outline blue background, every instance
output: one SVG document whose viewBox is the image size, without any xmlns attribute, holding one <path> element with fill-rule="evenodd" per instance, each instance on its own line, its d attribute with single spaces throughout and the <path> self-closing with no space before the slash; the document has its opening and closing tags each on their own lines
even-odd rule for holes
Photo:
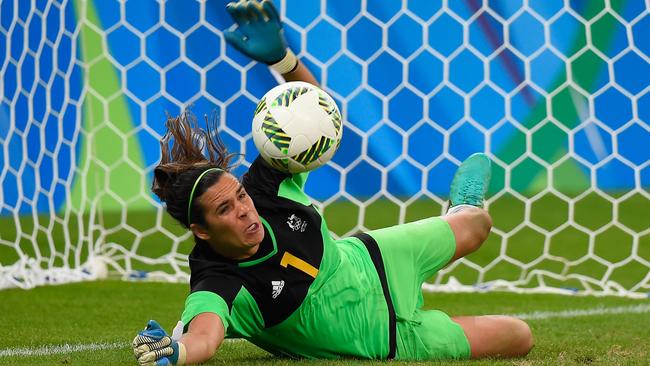
<svg viewBox="0 0 650 366">
<path fill-rule="evenodd" d="M 519 1 L 489 1 L 489 12 L 477 10 L 478 1 L 451 1 L 448 9 L 441 9 L 441 1 L 413 0 L 404 8 L 401 1 L 369 0 L 364 10 L 360 0 L 328 1 L 322 10 L 320 1 L 288 0 L 276 3 L 286 20 L 285 33 L 290 45 L 338 101 L 347 123 L 342 144 L 331 165 L 313 172 L 307 190 L 316 199 L 336 197 L 343 177 L 345 191 L 356 197 L 369 198 L 382 190 L 404 198 L 427 192 L 445 195 L 456 165 L 474 151 L 495 153 L 526 141 L 516 136 L 535 133 L 527 121 L 532 109 L 558 88 L 557 81 L 568 79 L 566 58 L 576 54 L 585 30 L 583 23 L 599 15 L 601 9 L 586 1 L 571 1 L 566 9 L 561 1 L 530 0 L 528 9 Z M 232 150 L 243 152 L 248 163 L 257 155 L 250 134 L 250 120 L 257 100 L 276 83 L 266 65 L 256 64 L 225 43 L 220 31 L 234 24 L 224 9 L 226 1 L 209 1 L 203 5 L 192 1 L 178 0 L 164 3 L 164 19 L 160 19 L 160 5 L 154 1 L 128 1 L 124 7 L 125 20 L 120 19 L 119 1 L 94 1 L 94 5 L 115 71 L 126 81 L 122 86 L 134 126 L 144 124 L 148 128 L 137 134 L 148 173 L 160 158 L 158 135 L 164 134 L 165 113 L 176 114 L 188 104 L 199 117 L 216 109 L 221 117 L 222 138 Z M 80 149 L 82 117 L 77 106 L 84 103 L 84 61 L 81 57 L 77 16 L 72 1 L 64 6 L 37 0 L 35 13 L 28 2 L 0 2 L 0 62 L 2 73 L 0 112 L 1 213 L 29 212 L 34 204 L 41 213 L 64 205 L 75 182 L 73 152 Z M 650 186 L 650 129 L 646 121 L 650 120 L 650 17 L 643 1 L 627 1 L 610 13 L 615 25 L 595 55 L 611 67 L 601 67 L 588 82 L 575 81 L 590 98 L 584 120 L 580 117 L 566 129 L 571 135 L 556 153 L 563 154 L 572 148 L 578 168 L 588 182 L 593 174 L 598 189 L 625 190 Z M 520 162 L 496 160 L 501 167 L 511 168 Z M 545 39 L 543 21 L 549 23 L 550 39 Z M 510 49 L 504 50 L 507 25 Z M 625 24 L 631 29 L 631 39 L 627 36 Z"/>
</svg>

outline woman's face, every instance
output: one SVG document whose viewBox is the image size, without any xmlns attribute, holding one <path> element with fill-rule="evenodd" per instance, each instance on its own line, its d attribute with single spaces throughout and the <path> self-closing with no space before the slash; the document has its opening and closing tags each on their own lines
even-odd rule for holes
<svg viewBox="0 0 650 366">
<path fill-rule="evenodd" d="M 238 180 L 232 174 L 224 173 L 215 184 L 214 184 L 197 199 L 203 209 L 206 225 L 192 224 L 191 228 L 196 235 L 209 243 L 213 250 L 225 257 L 233 259 L 245 259 L 255 254 L 264 237 L 264 230 L 257 212 L 252 200 Z"/>
</svg>

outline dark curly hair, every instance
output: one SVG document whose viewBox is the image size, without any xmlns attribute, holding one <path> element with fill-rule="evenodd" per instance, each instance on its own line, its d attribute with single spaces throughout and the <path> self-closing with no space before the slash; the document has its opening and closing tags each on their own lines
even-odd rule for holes
<svg viewBox="0 0 650 366">
<path fill-rule="evenodd" d="M 206 118 L 206 130 L 197 126 L 196 118 L 189 110 L 185 110 L 182 114 L 176 117 L 168 116 L 166 123 L 167 131 L 160 142 L 161 150 L 161 160 L 154 170 L 154 176 L 152 190 L 165 204 L 167 212 L 175 219 L 187 228 L 194 222 L 205 225 L 204 213 L 197 201 L 200 196 L 210 187 L 217 182 L 224 172 L 230 172 L 230 160 L 238 154 L 230 154 L 218 134 L 216 112 L 211 119 Z M 220 169 L 206 173 L 197 185 L 193 196 L 192 205 L 189 210 L 192 223 L 188 217 L 188 205 L 191 191 L 198 177 L 205 171 L 214 168 Z"/>
</svg>

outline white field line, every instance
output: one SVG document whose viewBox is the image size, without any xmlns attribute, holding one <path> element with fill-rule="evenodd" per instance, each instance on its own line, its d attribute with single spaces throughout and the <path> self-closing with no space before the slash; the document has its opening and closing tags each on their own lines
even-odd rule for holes
<svg viewBox="0 0 650 366">
<path fill-rule="evenodd" d="M 46 356 L 60 354 L 66 354 L 75 352 L 92 351 L 107 350 L 127 347 L 129 344 L 125 342 L 115 342 L 111 343 L 100 343 L 78 344 L 50 345 L 33 348 L 9 348 L 0 350 L 0 357 L 31 356 Z"/>
<path fill-rule="evenodd" d="M 521 319 L 530 320 L 558 318 L 569 318 L 589 316 L 600 315 L 615 314 L 650 313 L 650 304 L 639 304 L 639 305 L 612 307 L 600 307 L 589 309 L 584 309 L 568 310 L 556 312 L 540 311 L 536 311 L 531 313 L 519 314 L 512 314 L 512 315 Z"/>
<path fill-rule="evenodd" d="M 78 344 L 51 345 L 34 348 L 14 348 L 0 349 L 0 357 L 33 356 L 48 356 L 53 355 L 87 351 L 110 350 L 114 349 L 129 348 L 131 343 L 125 342 L 114 342 L 112 343 L 100 343 Z M 569 318 L 613 314 L 622 314 L 645 313 L 650 312 L 650 304 L 641 304 L 639 305 L 612 307 L 600 307 L 589 309 L 578 309 L 555 312 L 541 311 L 510 315 L 527 320 L 539 320 L 555 318 Z M 236 342 L 240 340 L 233 339 L 228 341 Z"/>
<path fill-rule="evenodd" d="M 0 350 L 0 357 L 33 356 L 47 356 L 61 354 L 65 354 L 77 352 L 92 351 L 106 350 L 130 348 L 132 344 L 129 342 L 115 342 L 111 343 L 100 343 L 78 344 L 49 345 L 33 348 L 9 348 Z M 240 341 L 240 339 L 226 339 L 225 342 L 231 342 Z"/>
</svg>

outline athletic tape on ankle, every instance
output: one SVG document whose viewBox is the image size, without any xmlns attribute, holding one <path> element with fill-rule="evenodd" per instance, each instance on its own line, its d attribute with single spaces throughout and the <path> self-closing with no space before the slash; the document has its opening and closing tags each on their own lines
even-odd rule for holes
<svg viewBox="0 0 650 366">
<path fill-rule="evenodd" d="M 295 54 L 290 50 L 292 49 L 287 48 L 287 53 L 283 59 L 274 64 L 270 65 L 274 70 L 281 74 L 286 74 L 295 70 L 298 65 L 298 59 Z"/>
<path fill-rule="evenodd" d="M 449 208 L 446 214 L 447 215 L 449 215 L 457 213 L 465 210 L 472 209 L 479 209 L 479 207 L 467 204 L 462 204 L 454 206 L 453 206 Z"/>
<path fill-rule="evenodd" d="M 179 342 L 178 343 L 178 353 L 179 351 L 178 359 L 176 363 L 176 365 L 185 365 L 187 355 L 186 348 L 183 343 Z"/>
</svg>

